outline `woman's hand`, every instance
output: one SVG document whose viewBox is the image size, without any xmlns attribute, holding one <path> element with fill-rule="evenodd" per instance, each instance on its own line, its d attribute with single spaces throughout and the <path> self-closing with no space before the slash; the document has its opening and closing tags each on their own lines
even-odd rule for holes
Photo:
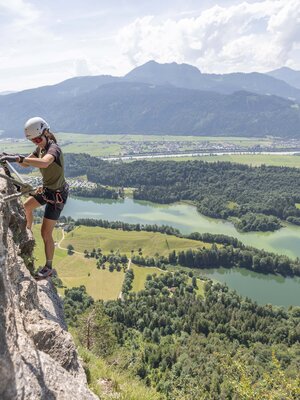
<svg viewBox="0 0 300 400">
<path fill-rule="evenodd" d="M 19 162 L 21 158 L 21 156 L 19 155 L 2 155 L 0 158 L 0 163 L 7 162 L 5 161 L 10 162 Z"/>
</svg>

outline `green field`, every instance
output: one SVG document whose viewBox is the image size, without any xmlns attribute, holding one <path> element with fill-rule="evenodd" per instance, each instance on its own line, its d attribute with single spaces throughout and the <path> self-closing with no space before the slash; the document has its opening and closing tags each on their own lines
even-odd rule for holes
<svg viewBox="0 0 300 400">
<path fill-rule="evenodd" d="M 116 299 L 121 291 L 124 278 L 124 272 L 109 272 L 108 270 L 96 269 L 96 260 L 92 258 L 90 259 L 84 258 L 84 256 L 79 254 L 68 255 L 66 250 L 62 250 L 57 248 L 55 250 L 54 263 L 53 261 L 54 267 L 57 271 L 59 277 L 65 286 L 69 288 L 78 286 L 85 285 L 87 292 L 96 300 L 101 299 L 105 300 Z M 35 266 L 37 267 L 45 264 L 43 244 L 40 234 L 40 225 L 35 225 L 33 230 L 36 241 L 34 255 L 36 259 Z M 60 229 L 55 229 L 54 234 L 55 242 L 62 238 Z M 59 289 L 60 294 L 63 294 L 64 290 L 63 289 Z"/>
<path fill-rule="evenodd" d="M 170 160 L 182 162 L 183 161 L 196 160 L 208 162 L 218 162 L 216 161 L 225 162 L 230 162 L 250 165 L 253 166 L 259 166 L 263 164 L 273 166 L 278 166 L 293 167 L 300 168 L 300 156 L 294 155 L 285 155 L 267 154 L 269 155 L 251 154 L 240 155 L 236 155 L 210 156 L 186 157 L 178 157 L 147 159 L 152 162 L 159 161 L 165 161 Z"/>
<path fill-rule="evenodd" d="M 60 246 L 66 248 L 69 243 L 73 245 L 75 250 L 82 253 L 85 249 L 90 251 L 94 248 L 101 248 L 104 253 L 108 253 L 112 248 L 114 251 L 119 250 L 121 254 L 125 253 L 130 257 L 132 254 L 137 254 L 140 247 L 144 256 L 153 256 L 157 253 L 160 255 L 168 255 L 173 249 L 180 250 L 185 250 L 191 248 L 197 248 L 211 245 L 206 243 L 153 232 L 129 232 L 118 230 L 108 229 L 97 227 L 88 227 L 80 226 L 67 234 Z M 88 293 L 95 299 L 102 299 L 104 300 L 115 299 L 119 296 L 124 278 L 124 272 L 111 272 L 107 269 L 104 270 L 96 268 L 96 260 L 93 258 L 86 258 L 81 254 L 68 255 L 66 250 L 55 248 L 54 265 L 59 277 L 65 286 L 69 288 L 82 285 L 85 285 Z M 137 267 L 133 265 L 135 276 L 133 290 L 136 291 L 143 289 L 145 280 L 147 275 L 155 272 L 159 274 L 164 272 L 158 268 L 142 267 Z M 35 225 L 33 230 L 36 241 L 34 253 L 36 268 L 45 264 L 43 242 L 40 235 L 40 225 Z M 59 242 L 62 237 L 61 229 L 54 229 L 54 241 Z M 63 294 L 63 289 L 59 289 L 60 293 Z"/>
<path fill-rule="evenodd" d="M 149 267 L 139 266 L 131 264 L 131 269 L 133 270 L 134 274 L 134 279 L 133 284 L 132 291 L 137 292 L 143 290 L 147 275 L 151 275 L 155 273 L 158 275 L 160 275 L 166 271 L 164 271 L 155 267 Z"/>
<path fill-rule="evenodd" d="M 278 166 L 293 167 L 300 168 L 300 156 L 294 155 L 275 155 L 271 154 L 265 155 L 252 155 L 234 155 L 218 156 L 214 156 L 200 157 L 205 161 L 210 162 L 223 161 L 246 164 L 253 166 L 259 166 L 263 164 L 273 166 Z"/>
<path fill-rule="evenodd" d="M 95 300 L 102 299 L 104 300 L 117 299 L 120 293 L 125 275 L 123 271 L 117 272 L 118 271 L 111 272 L 107 269 L 104 270 L 96 268 L 96 260 L 93 258 L 87 259 L 82 256 L 77 254 L 74 254 L 70 256 L 67 255 L 62 261 L 58 262 L 55 266 L 58 272 L 60 278 L 63 282 L 63 284 L 69 288 L 84 285 L 86 288 L 88 294 L 92 296 Z"/>
<path fill-rule="evenodd" d="M 66 248 L 69 244 L 72 244 L 75 250 L 81 252 L 85 250 L 91 251 L 94 248 L 100 248 L 105 253 L 109 252 L 112 249 L 128 256 L 138 254 L 138 251 L 141 247 L 143 256 L 153 256 L 157 253 L 160 255 L 167 255 L 173 250 L 185 250 L 191 248 L 210 247 L 210 244 L 193 240 L 180 238 L 173 236 L 159 233 L 140 231 L 142 232 L 132 231 L 126 231 L 111 229 L 107 229 L 99 227 L 90 227 L 80 226 L 65 236 L 62 246 Z"/>
</svg>

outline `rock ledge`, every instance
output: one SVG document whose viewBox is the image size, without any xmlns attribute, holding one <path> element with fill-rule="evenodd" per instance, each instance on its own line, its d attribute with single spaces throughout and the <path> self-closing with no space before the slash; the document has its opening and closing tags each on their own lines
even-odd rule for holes
<svg viewBox="0 0 300 400">
<path fill-rule="evenodd" d="M 31 276 L 23 260 L 30 259 L 34 244 L 33 239 L 26 230 L 24 212 L 20 202 L 15 200 L 10 203 L 2 203 L 0 197 L 0 400 L 55 400 L 92 400 L 99 399 L 88 388 L 85 373 L 79 361 L 75 345 L 71 336 L 67 331 L 61 301 L 55 292 L 51 282 L 45 281 L 36 282 Z M 11 193 L 13 189 L 7 182 L 0 178 L 0 195 Z"/>
</svg>

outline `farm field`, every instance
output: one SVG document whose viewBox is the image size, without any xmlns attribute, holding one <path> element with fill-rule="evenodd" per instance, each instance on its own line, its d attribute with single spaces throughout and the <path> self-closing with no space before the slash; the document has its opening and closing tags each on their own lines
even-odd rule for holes
<svg viewBox="0 0 300 400">
<path fill-rule="evenodd" d="M 84 285 L 89 295 L 90 295 L 96 300 L 101 299 L 105 300 L 116 299 L 120 293 L 124 278 L 124 271 L 118 272 L 117 271 L 109 272 L 108 270 L 96 269 L 96 260 L 93 258 L 88 259 L 79 254 L 68 255 L 66 250 L 63 250 L 56 247 L 53 265 L 64 285 L 68 288 Z M 40 234 L 40 225 L 35 225 L 33 230 L 36 241 L 34 255 L 36 259 L 35 266 L 37 267 L 45 264 L 44 256 L 43 243 Z M 54 234 L 55 241 L 58 241 L 62 238 L 61 229 L 55 229 Z M 62 296 L 64 293 L 64 289 L 59 289 L 58 291 Z"/>
<path fill-rule="evenodd" d="M 259 166 L 263 164 L 273 166 L 280 166 L 289 167 L 300 168 L 300 156 L 294 155 L 276 155 L 270 154 L 266 155 L 260 154 L 245 154 L 243 155 L 236 154 L 232 155 L 227 155 L 217 156 L 213 155 L 209 156 L 183 157 L 168 157 L 164 158 L 146 159 L 153 162 L 158 161 L 164 161 L 171 160 L 181 162 L 183 161 L 196 160 L 208 162 L 229 162 L 236 163 L 245 164 L 253 166 Z"/>
<path fill-rule="evenodd" d="M 167 255 L 173 250 L 185 250 L 191 248 L 210 247 L 210 244 L 193 240 L 180 238 L 173 236 L 154 232 L 136 231 L 126 231 L 111 229 L 107 229 L 99 227 L 91 227 L 79 226 L 67 234 L 61 245 L 66 248 L 71 243 L 76 251 L 83 252 L 86 250 L 90 251 L 94 248 L 101 248 L 102 252 L 107 253 L 112 249 L 117 250 L 122 254 L 129 256 L 133 254 L 138 254 L 138 250 L 142 249 L 143 256 L 153 256 L 156 252 L 160 255 Z"/>
<path fill-rule="evenodd" d="M 76 287 L 83 285 L 85 286 L 88 294 L 92 296 L 96 300 L 102 299 L 105 300 L 110 300 L 117 299 L 121 291 L 125 273 L 122 271 L 119 272 L 115 271 L 111 272 L 107 269 L 104 270 L 96 268 L 96 260 L 93 258 L 88 259 L 78 254 L 74 254 L 70 256 L 66 255 L 65 258 L 56 264 L 56 268 L 59 276 L 65 286 L 69 288 Z M 59 292 L 63 295 L 64 288 Z"/>
<path fill-rule="evenodd" d="M 74 245 L 74 250 L 82 253 L 85 249 L 90 251 L 94 248 L 101 248 L 104 253 L 109 253 L 112 248 L 114 251 L 119 250 L 121 254 L 125 253 L 130 257 L 132 249 L 136 255 L 141 247 L 144 256 L 154 256 L 157 252 L 161 255 L 168 255 L 173 249 L 180 250 L 184 250 L 190 248 L 196 248 L 212 245 L 205 243 L 187 239 L 183 239 L 159 233 L 147 232 L 131 232 L 95 227 L 85 227 L 81 226 L 66 234 L 65 238 L 60 245 L 65 248 L 70 244 Z M 59 277 L 67 288 L 84 285 L 88 293 L 96 300 L 101 299 L 105 300 L 116 299 L 120 294 L 124 278 L 124 272 L 111 272 L 107 269 L 104 270 L 96 268 L 96 260 L 93 258 L 86 258 L 81 254 L 68 255 L 67 251 L 56 247 L 54 259 L 54 267 L 57 271 Z M 138 291 L 143 289 L 146 276 L 153 273 L 161 274 L 163 271 L 157 268 L 147 267 L 139 267 L 131 264 L 135 277 L 133 285 L 133 290 Z M 36 241 L 34 253 L 36 268 L 45 264 L 43 243 L 40 233 L 40 225 L 34 225 L 33 230 Z M 62 233 L 61 229 L 54 229 L 54 240 L 59 243 L 62 238 Z M 63 295 L 65 289 L 59 289 L 59 293 Z"/>
</svg>

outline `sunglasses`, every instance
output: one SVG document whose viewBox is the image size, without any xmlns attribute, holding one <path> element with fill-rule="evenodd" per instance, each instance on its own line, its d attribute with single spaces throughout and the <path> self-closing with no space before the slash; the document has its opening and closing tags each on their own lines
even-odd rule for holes
<svg viewBox="0 0 300 400">
<path fill-rule="evenodd" d="M 39 137 L 31 139 L 32 142 L 36 144 L 40 144 L 43 140 L 42 136 L 39 136 Z"/>
</svg>

